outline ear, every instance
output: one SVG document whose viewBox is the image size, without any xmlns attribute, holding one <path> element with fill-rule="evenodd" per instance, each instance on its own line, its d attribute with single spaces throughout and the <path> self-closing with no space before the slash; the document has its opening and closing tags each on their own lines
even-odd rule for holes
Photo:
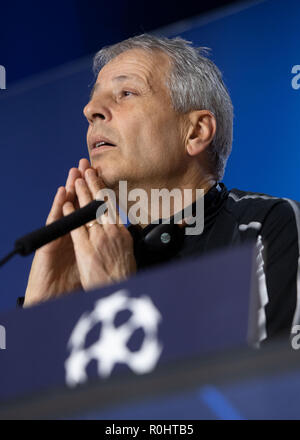
<svg viewBox="0 0 300 440">
<path fill-rule="evenodd" d="M 215 135 L 216 131 L 216 119 L 213 113 L 208 110 L 191 111 L 188 116 L 189 118 L 189 128 L 186 140 L 186 149 L 187 153 L 191 156 L 195 156 L 204 151 L 209 146 Z"/>
</svg>

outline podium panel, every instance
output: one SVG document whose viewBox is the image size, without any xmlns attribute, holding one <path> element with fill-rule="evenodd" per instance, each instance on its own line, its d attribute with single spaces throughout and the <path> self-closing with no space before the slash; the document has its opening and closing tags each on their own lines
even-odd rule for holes
<svg viewBox="0 0 300 440">
<path fill-rule="evenodd" d="M 167 392 L 193 384 L 193 371 L 209 359 L 247 347 L 254 320 L 253 313 L 255 303 L 251 294 L 256 285 L 254 265 L 255 253 L 253 244 L 236 248 L 198 258 L 194 257 L 141 272 L 124 282 L 90 292 L 79 291 L 34 307 L 14 311 L 0 317 L 0 324 L 6 329 L 6 350 L 0 350 L 0 417 L 57 417 L 66 416 L 93 406 L 108 407 L 119 402 L 129 402 L 138 396 L 152 397 L 162 392 Z"/>
</svg>

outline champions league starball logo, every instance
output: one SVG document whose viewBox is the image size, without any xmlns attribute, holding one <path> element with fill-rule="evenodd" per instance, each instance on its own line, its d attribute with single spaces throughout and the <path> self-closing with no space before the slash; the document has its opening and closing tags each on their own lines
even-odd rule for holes
<svg viewBox="0 0 300 440">
<path fill-rule="evenodd" d="M 91 360 L 96 360 L 99 377 L 108 378 L 112 373 L 114 366 L 118 363 L 126 364 L 135 374 L 148 373 L 154 369 L 162 352 L 162 346 L 157 339 L 158 327 L 161 317 L 159 312 L 149 297 L 143 296 L 136 298 L 131 298 L 126 290 L 119 290 L 111 295 L 96 301 L 93 311 L 84 313 L 79 319 L 73 330 L 68 343 L 70 354 L 65 362 L 66 382 L 68 386 L 73 387 L 88 380 L 86 370 Z M 143 340 L 138 350 L 131 351 L 128 345 L 130 339 L 139 328 L 143 330 Z M 87 347 L 86 342 L 89 332 L 100 322 L 101 326 L 98 340 L 91 345 Z M 115 319 L 118 313 L 123 311 L 129 311 L 131 316 L 127 321 L 116 327 Z"/>
</svg>

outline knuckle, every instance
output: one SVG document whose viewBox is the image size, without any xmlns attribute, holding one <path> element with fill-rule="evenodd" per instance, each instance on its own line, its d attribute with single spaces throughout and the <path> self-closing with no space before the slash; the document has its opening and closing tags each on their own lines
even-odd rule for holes
<svg viewBox="0 0 300 440">
<path fill-rule="evenodd" d="M 79 187 L 83 185 L 84 181 L 81 177 L 79 177 L 75 179 L 75 186 Z"/>
</svg>

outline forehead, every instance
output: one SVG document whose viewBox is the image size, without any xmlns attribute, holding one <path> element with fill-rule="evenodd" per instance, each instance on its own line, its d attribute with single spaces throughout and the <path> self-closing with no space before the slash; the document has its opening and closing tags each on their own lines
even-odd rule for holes
<svg viewBox="0 0 300 440">
<path fill-rule="evenodd" d="M 141 49 L 132 49 L 122 53 L 114 58 L 101 69 L 98 75 L 97 82 L 103 82 L 110 81 L 119 76 L 126 76 L 142 80 L 150 86 L 156 83 L 165 83 L 166 76 L 169 72 L 170 66 L 170 59 L 166 54 L 158 50 L 149 52 Z"/>
</svg>

